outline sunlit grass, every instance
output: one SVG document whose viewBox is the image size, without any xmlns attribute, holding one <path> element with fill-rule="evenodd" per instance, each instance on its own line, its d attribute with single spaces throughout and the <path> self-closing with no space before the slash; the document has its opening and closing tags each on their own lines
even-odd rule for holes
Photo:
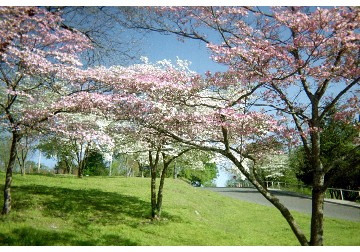
<svg viewBox="0 0 360 252">
<path fill-rule="evenodd" d="M 80 179 L 73 177 L 58 177 L 35 175 L 20 176 L 15 174 L 12 186 L 13 206 L 12 211 L 9 216 L 0 216 L 0 245 L 215 245 L 299 245 L 285 220 L 275 208 L 263 206 L 228 198 L 216 193 L 199 188 L 192 187 L 180 180 L 167 179 L 165 184 L 163 210 L 163 220 L 155 222 L 150 221 L 150 180 L 146 178 L 100 177 L 87 177 Z M 334 219 L 325 219 L 325 245 L 360 245 L 360 223 Z M 294 212 L 295 217 L 305 232 L 309 235 L 309 216 Z M 3 182 L 6 175 L 0 173 Z"/>
</svg>

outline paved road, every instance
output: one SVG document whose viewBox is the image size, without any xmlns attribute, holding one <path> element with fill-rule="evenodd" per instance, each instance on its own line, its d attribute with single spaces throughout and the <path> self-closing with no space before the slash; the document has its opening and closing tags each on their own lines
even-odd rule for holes
<svg viewBox="0 0 360 252">
<path fill-rule="evenodd" d="M 360 222 L 360 204 L 352 202 L 337 200 L 326 200 L 324 207 L 324 216 L 337 218 Z M 220 193 L 226 196 L 235 198 L 241 200 L 255 203 L 268 206 L 273 206 L 270 202 L 263 197 L 256 189 L 248 188 L 205 188 L 219 193 Z M 283 204 L 291 210 L 311 214 L 311 198 L 304 196 L 300 196 L 293 194 L 285 192 L 277 191 L 272 191 L 274 195 L 276 195 Z"/>
</svg>

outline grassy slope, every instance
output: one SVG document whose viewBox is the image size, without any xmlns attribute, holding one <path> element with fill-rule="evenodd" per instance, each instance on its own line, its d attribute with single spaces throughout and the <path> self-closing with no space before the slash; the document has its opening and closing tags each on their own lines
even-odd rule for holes
<svg viewBox="0 0 360 252">
<path fill-rule="evenodd" d="M 215 193 L 198 188 L 194 188 L 179 180 L 168 179 L 165 184 L 163 211 L 164 220 L 152 223 L 148 218 L 150 214 L 150 180 L 139 178 L 122 178 L 88 177 L 81 179 L 73 177 L 50 177 L 38 175 L 28 175 L 24 177 L 15 174 L 12 187 L 13 203 L 13 208 L 10 216 L 0 216 L 0 245 L 299 245 L 286 222 L 276 209 L 255 204 L 240 201 L 225 197 Z M 325 219 L 325 245 L 360 245 L 360 223 L 333 219 Z M 295 217 L 308 235 L 309 225 L 309 216 L 294 212 Z M 0 173 L 1 185 L 4 180 L 4 174 Z"/>
</svg>

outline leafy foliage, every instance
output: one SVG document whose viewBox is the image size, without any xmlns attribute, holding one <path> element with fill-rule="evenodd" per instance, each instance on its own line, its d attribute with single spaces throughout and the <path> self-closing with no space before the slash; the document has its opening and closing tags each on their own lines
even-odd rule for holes
<svg viewBox="0 0 360 252">
<path fill-rule="evenodd" d="M 170 175 L 174 175 L 174 172 L 177 173 L 177 176 L 184 178 L 190 182 L 193 186 L 214 186 L 213 180 L 218 176 L 218 172 L 216 164 L 211 161 L 213 156 L 209 153 L 197 150 L 193 150 L 186 153 L 173 161 L 174 170 L 173 168 L 169 174 Z"/>
<path fill-rule="evenodd" d="M 64 141 L 56 136 L 54 137 L 43 138 L 41 142 L 39 143 L 38 148 L 43 153 L 44 153 L 47 158 L 57 158 L 57 163 L 54 168 L 57 173 L 66 173 L 70 174 L 74 172 L 74 168 L 76 167 L 76 149 L 74 145 L 70 142 Z"/>
<path fill-rule="evenodd" d="M 325 182 L 328 187 L 359 190 L 360 184 L 360 150 L 356 151 L 346 159 L 342 160 L 341 157 L 345 156 L 354 149 L 355 142 L 358 141 L 359 135 L 359 127 L 358 122 L 349 123 L 337 120 L 334 118 L 334 114 L 330 114 L 326 119 L 320 134 L 321 138 L 321 159 L 325 166 L 330 166 L 335 163 L 335 166 L 325 175 Z M 297 178 L 307 185 L 312 185 L 313 175 L 313 171 L 311 167 L 311 161 L 305 152 L 303 147 L 300 147 L 292 153 L 290 160 L 290 166 L 295 172 Z"/>
<path fill-rule="evenodd" d="M 213 180 L 217 177 L 218 173 L 216 164 L 214 163 L 204 163 L 203 165 L 203 169 L 190 169 L 182 170 L 180 174 L 180 176 L 182 176 L 190 181 L 193 186 L 214 186 L 214 184 Z"/>
<path fill-rule="evenodd" d="M 107 175 L 108 173 L 107 167 L 104 159 L 102 154 L 97 151 L 93 150 L 89 152 L 89 153 L 85 167 L 84 174 L 87 175 L 92 175 L 96 176 L 103 175 Z"/>
</svg>

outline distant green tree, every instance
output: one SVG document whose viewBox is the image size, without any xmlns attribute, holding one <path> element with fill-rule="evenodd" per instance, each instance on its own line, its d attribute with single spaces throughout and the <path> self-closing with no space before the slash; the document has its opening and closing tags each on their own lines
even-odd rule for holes
<svg viewBox="0 0 360 252">
<path fill-rule="evenodd" d="M 352 124 L 337 120 L 333 117 L 334 111 L 331 112 L 325 119 L 322 126 L 322 131 L 320 135 L 321 139 L 321 159 L 324 164 L 324 166 L 333 168 L 327 172 L 325 179 L 325 185 L 328 187 L 350 189 L 358 190 L 360 186 L 360 151 L 355 151 L 346 159 L 340 159 L 340 157 L 345 156 L 353 150 L 356 141 L 359 141 L 359 122 L 355 122 Z M 311 168 L 310 162 L 306 157 L 303 146 L 293 151 L 290 157 L 290 166 L 295 172 L 297 178 L 307 185 L 311 185 L 313 178 L 313 172 Z"/>
<path fill-rule="evenodd" d="M 201 186 L 201 185 L 206 187 L 209 186 L 215 186 L 214 181 L 218 174 L 217 168 L 215 163 L 205 163 L 204 165 L 204 169 L 201 170 L 199 169 L 194 170 L 190 171 L 190 180 L 192 185 L 195 186 Z"/>
<path fill-rule="evenodd" d="M 106 175 L 108 174 L 106 163 L 102 154 L 95 150 L 91 150 L 88 155 L 86 165 L 85 164 L 84 174 L 87 175 L 97 176 Z"/>
<path fill-rule="evenodd" d="M 229 179 L 226 181 L 226 185 L 224 186 L 229 187 L 237 187 L 238 182 L 238 178 L 235 176 L 233 176 L 233 177 Z"/>
<path fill-rule="evenodd" d="M 26 168 L 25 172 L 29 173 L 28 174 L 32 173 L 35 169 L 37 169 L 38 164 L 35 161 L 29 160 L 25 162 L 25 166 Z"/>
<path fill-rule="evenodd" d="M 75 158 L 73 145 L 67 144 L 66 144 L 58 138 L 56 137 L 50 137 L 48 138 L 44 138 L 38 145 L 38 149 L 43 153 L 44 153 L 47 158 L 55 158 L 57 159 L 57 163 L 56 163 L 54 168 L 56 173 L 66 173 L 71 174 L 76 166 L 74 163 Z"/>
<path fill-rule="evenodd" d="M 178 176 L 189 180 L 192 185 L 197 186 L 214 186 L 214 179 L 218 176 L 218 172 L 216 164 L 211 162 L 212 157 L 209 153 L 200 151 L 190 151 L 190 152 L 177 159 L 174 163 L 174 169 L 171 174 L 176 172 Z"/>
<path fill-rule="evenodd" d="M 26 169 L 26 161 L 30 158 L 32 158 L 30 156 L 35 148 L 34 143 L 36 140 L 37 139 L 33 136 L 35 135 L 27 134 L 22 137 L 22 138 L 19 142 L 19 147 L 18 145 L 16 156 L 20 170 L 21 174 L 24 175 L 25 175 Z"/>
<path fill-rule="evenodd" d="M 64 173 L 71 174 L 73 169 L 74 166 L 75 168 L 75 165 L 71 159 L 63 155 L 63 156 L 58 157 L 58 160 L 54 167 L 55 173 L 58 174 Z"/>
<path fill-rule="evenodd" d="M 146 176 L 150 175 L 141 170 L 143 168 L 140 163 L 137 159 L 137 154 L 115 153 L 112 158 L 111 167 L 111 175 L 124 176 L 126 177 L 139 176 L 143 173 L 143 176 L 148 175 Z"/>
<path fill-rule="evenodd" d="M 47 174 L 52 173 L 52 169 L 48 166 L 44 164 L 41 164 L 40 167 L 40 171 L 38 171 L 42 174 Z"/>
<path fill-rule="evenodd" d="M 49 136 L 48 138 L 44 138 L 37 147 L 41 152 L 45 154 L 47 158 L 56 158 L 59 164 L 57 167 L 62 169 L 66 169 L 63 171 L 70 174 L 74 172 L 74 169 L 77 169 L 78 177 L 82 178 L 84 171 L 89 153 L 91 150 L 90 146 L 90 142 L 79 141 L 70 137 L 71 138 L 66 138 L 54 136 Z"/>
<path fill-rule="evenodd" d="M 249 180 L 241 176 L 237 176 L 235 175 L 233 176 L 227 180 L 225 186 L 228 187 L 253 187 L 253 186 Z"/>
</svg>

